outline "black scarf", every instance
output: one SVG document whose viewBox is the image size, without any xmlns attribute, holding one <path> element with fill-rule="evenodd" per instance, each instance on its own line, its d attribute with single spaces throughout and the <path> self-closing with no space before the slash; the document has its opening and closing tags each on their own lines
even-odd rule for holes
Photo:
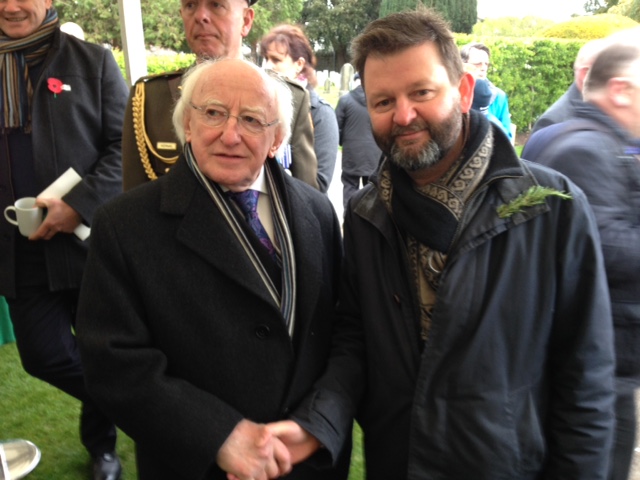
<svg viewBox="0 0 640 480">
<path fill-rule="evenodd" d="M 391 204 L 394 218 L 401 230 L 408 233 L 414 237 L 421 243 L 432 249 L 446 254 L 450 248 L 459 224 L 460 218 L 444 203 L 438 198 L 427 196 L 415 190 L 411 177 L 402 169 L 389 161 L 389 167 L 393 189 Z M 470 115 L 468 140 L 463 149 L 459 161 L 454 164 L 454 169 L 465 163 L 464 159 L 475 152 L 488 133 L 490 126 L 488 121 L 472 110 Z"/>
</svg>

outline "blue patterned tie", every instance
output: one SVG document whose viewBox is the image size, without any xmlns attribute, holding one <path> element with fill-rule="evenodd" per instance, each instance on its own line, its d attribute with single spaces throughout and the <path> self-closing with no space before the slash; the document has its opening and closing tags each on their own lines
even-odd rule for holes
<svg viewBox="0 0 640 480">
<path fill-rule="evenodd" d="M 229 196 L 240 208 L 244 214 L 249 225 L 256 234 L 261 243 L 265 247 L 272 258 L 277 264 L 277 254 L 276 250 L 259 218 L 257 211 L 258 198 L 260 192 L 256 190 L 246 190 L 242 192 L 226 192 Z"/>
</svg>

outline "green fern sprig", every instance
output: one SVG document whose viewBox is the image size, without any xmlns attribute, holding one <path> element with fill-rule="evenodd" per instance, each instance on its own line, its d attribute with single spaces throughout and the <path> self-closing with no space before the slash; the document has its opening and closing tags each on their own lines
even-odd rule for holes
<svg viewBox="0 0 640 480">
<path fill-rule="evenodd" d="M 572 195 L 552 188 L 540 186 L 532 186 L 525 192 L 521 194 L 516 198 L 507 204 L 501 205 L 497 210 L 498 216 L 501 218 L 508 218 L 517 213 L 522 212 L 525 208 L 544 203 L 546 197 L 553 196 L 557 196 L 564 200 L 572 199 Z"/>
</svg>

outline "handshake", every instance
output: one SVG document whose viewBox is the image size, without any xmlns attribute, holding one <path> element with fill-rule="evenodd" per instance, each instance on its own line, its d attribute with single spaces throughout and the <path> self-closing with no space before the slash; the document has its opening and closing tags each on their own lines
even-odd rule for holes
<svg viewBox="0 0 640 480">
<path fill-rule="evenodd" d="M 292 466 L 303 461 L 313 454 L 320 446 L 319 441 L 295 422 L 290 420 L 281 421 L 265 425 L 256 423 L 243 419 L 235 428 L 226 440 L 218 452 L 216 460 L 219 467 L 226 472 L 228 480 L 265 480 L 277 478 L 290 473 Z"/>
</svg>

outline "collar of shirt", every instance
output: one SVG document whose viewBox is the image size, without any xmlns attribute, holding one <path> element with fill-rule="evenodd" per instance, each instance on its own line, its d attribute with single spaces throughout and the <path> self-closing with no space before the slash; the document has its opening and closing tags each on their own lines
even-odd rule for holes
<svg viewBox="0 0 640 480">
<path fill-rule="evenodd" d="M 270 239 L 274 245 L 279 246 L 275 233 L 272 215 L 272 210 L 266 180 L 264 165 L 257 178 L 249 187 L 249 189 L 256 190 L 260 192 L 258 199 L 257 211 L 260 221 L 264 227 Z M 228 188 L 221 185 L 222 190 L 226 192 Z"/>
</svg>

